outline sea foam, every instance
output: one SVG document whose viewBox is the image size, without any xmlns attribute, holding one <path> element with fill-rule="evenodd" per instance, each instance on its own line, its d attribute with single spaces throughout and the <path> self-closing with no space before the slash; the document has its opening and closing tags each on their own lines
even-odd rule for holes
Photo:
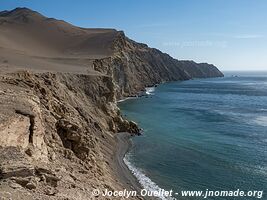
<svg viewBox="0 0 267 200">
<path fill-rule="evenodd" d="M 145 88 L 146 92 L 145 91 L 146 95 L 153 95 L 154 91 L 155 91 L 155 87 L 147 87 Z"/>
<path fill-rule="evenodd" d="M 137 179 L 143 188 L 147 190 L 152 192 L 155 191 L 159 191 L 163 189 L 161 188 L 154 182 L 143 173 L 142 170 L 141 170 L 136 167 L 129 161 L 130 159 L 130 154 L 128 154 L 123 158 L 124 162 L 128 168 Z M 175 200 L 177 199 L 173 197 L 159 196 L 158 198 L 162 199 L 163 200 Z"/>
<path fill-rule="evenodd" d="M 121 99 L 116 102 L 119 103 L 120 103 L 130 99 L 134 99 L 138 97 L 127 97 L 122 99 Z"/>
<path fill-rule="evenodd" d="M 267 126 L 267 116 L 260 116 L 258 117 L 252 121 L 258 125 L 263 126 Z"/>
</svg>

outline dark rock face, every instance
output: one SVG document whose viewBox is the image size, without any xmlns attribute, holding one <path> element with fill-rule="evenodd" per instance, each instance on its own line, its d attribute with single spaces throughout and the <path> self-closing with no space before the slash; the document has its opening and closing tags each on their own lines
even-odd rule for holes
<svg viewBox="0 0 267 200">
<path fill-rule="evenodd" d="M 190 76 L 190 78 L 207 78 L 218 77 L 222 77 L 224 76 L 222 72 L 218 70 L 218 68 L 211 64 L 205 63 L 196 63 L 193 61 L 178 61 L 178 66 L 185 70 Z"/>
</svg>

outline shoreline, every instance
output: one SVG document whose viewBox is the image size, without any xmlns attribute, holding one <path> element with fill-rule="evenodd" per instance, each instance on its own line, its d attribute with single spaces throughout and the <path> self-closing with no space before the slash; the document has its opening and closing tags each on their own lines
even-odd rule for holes
<svg viewBox="0 0 267 200">
<path fill-rule="evenodd" d="M 130 198 L 131 199 L 140 199 L 145 200 L 160 199 L 156 197 L 140 196 L 140 193 L 143 188 L 144 189 L 142 185 L 139 182 L 137 178 L 127 166 L 124 161 L 124 158 L 127 153 L 132 146 L 131 138 L 136 136 L 131 135 L 130 133 L 124 132 L 119 132 L 121 133 L 116 133 L 115 137 L 116 141 L 116 145 L 115 154 L 113 162 L 115 170 L 115 175 L 118 179 L 118 180 L 126 190 L 131 191 L 137 191 L 138 196 Z"/>
<path fill-rule="evenodd" d="M 115 135 L 116 141 L 116 147 L 114 161 L 115 170 L 116 175 L 120 181 L 126 189 L 135 190 L 139 192 L 143 188 L 136 178 L 129 169 L 123 160 L 125 156 L 131 147 L 132 146 L 130 138 L 133 137 L 130 133 L 124 132 L 120 132 Z"/>
<path fill-rule="evenodd" d="M 132 191 L 136 191 L 139 195 L 142 189 L 148 189 L 137 179 L 139 178 L 135 176 L 132 171 L 127 165 L 124 160 L 125 156 L 129 151 L 132 146 L 132 143 L 131 138 L 139 135 L 133 135 L 127 132 L 120 132 L 115 134 L 115 136 L 116 146 L 114 156 L 115 154 L 115 159 L 113 163 L 115 167 L 115 175 L 119 180 L 122 184 L 125 189 Z M 118 100 L 116 103 L 120 103 L 126 101 L 130 99 L 136 99 L 142 97 L 147 97 L 153 95 L 155 91 L 159 84 L 155 84 L 155 85 L 148 87 L 147 86 L 143 92 L 143 95 L 134 97 L 127 97 L 123 99 Z M 161 198 L 159 197 L 152 197 L 146 196 L 146 197 L 138 195 L 136 199 L 149 200 L 155 199 L 157 200 L 161 200 Z M 160 189 L 161 189 L 157 184 L 156 186 Z"/>
</svg>

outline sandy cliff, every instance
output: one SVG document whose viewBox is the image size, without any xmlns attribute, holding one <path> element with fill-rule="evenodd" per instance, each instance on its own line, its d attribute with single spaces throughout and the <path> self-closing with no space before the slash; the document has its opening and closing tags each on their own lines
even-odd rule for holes
<svg viewBox="0 0 267 200">
<path fill-rule="evenodd" d="M 116 104 L 117 99 L 136 94 L 148 86 L 167 81 L 186 80 L 194 78 L 218 77 L 223 75 L 215 66 L 207 64 L 198 64 L 192 61 L 179 61 L 155 49 L 150 48 L 146 45 L 134 42 L 125 36 L 123 32 L 112 29 L 87 29 L 74 26 L 63 21 L 45 17 L 38 13 L 25 8 L 19 8 L 12 11 L 6 11 L 0 12 L 0 140 L 0 195 L 7 198 L 22 199 L 94 199 L 91 194 L 93 188 L 113 190 L 132 187 L 118 177 L 117 169 L 114 164 L 116 144 L 115 132 L 127 131 L 133 134 L 138 133 L 138 128 L 135 123 L 122 119 Z"/>
</svg>

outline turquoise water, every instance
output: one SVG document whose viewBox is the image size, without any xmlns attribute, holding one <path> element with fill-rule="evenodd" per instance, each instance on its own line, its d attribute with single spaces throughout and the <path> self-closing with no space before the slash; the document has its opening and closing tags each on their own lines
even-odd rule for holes
<svg viewBox="0 0 267 200">
<path fill-rule="evenodd" d="M 168 83 L 158 86 L 150 96 L 136 99 L 131 99 L 120 103 L 119 106 L 126 118 L 136 121 L 144 130 L 143 136 L 133 138 L 133 147 L 127 156 L 127 163 L 137 176 L 141 174 L 140 179 L 147 179 L 142 184 L 153 184 L 161 188 L 179 191 L 184 190 L 233 190 L 237 189 L 244 190 L 262 190 L 267 192 L 267 73 L 247 73 L 225 73 L 226 77 L 222 78 L 202 79 Z M 225 197 L 207 198 L 210 199 L 231 199 Z M 230 77 L 231 74 L 238 75 L 238 77 Z M 237 199 L 249 199 L 242 197 L 238 197 Z M 262 199 L 267 199 L 266 193 Z"/>
</svg>

